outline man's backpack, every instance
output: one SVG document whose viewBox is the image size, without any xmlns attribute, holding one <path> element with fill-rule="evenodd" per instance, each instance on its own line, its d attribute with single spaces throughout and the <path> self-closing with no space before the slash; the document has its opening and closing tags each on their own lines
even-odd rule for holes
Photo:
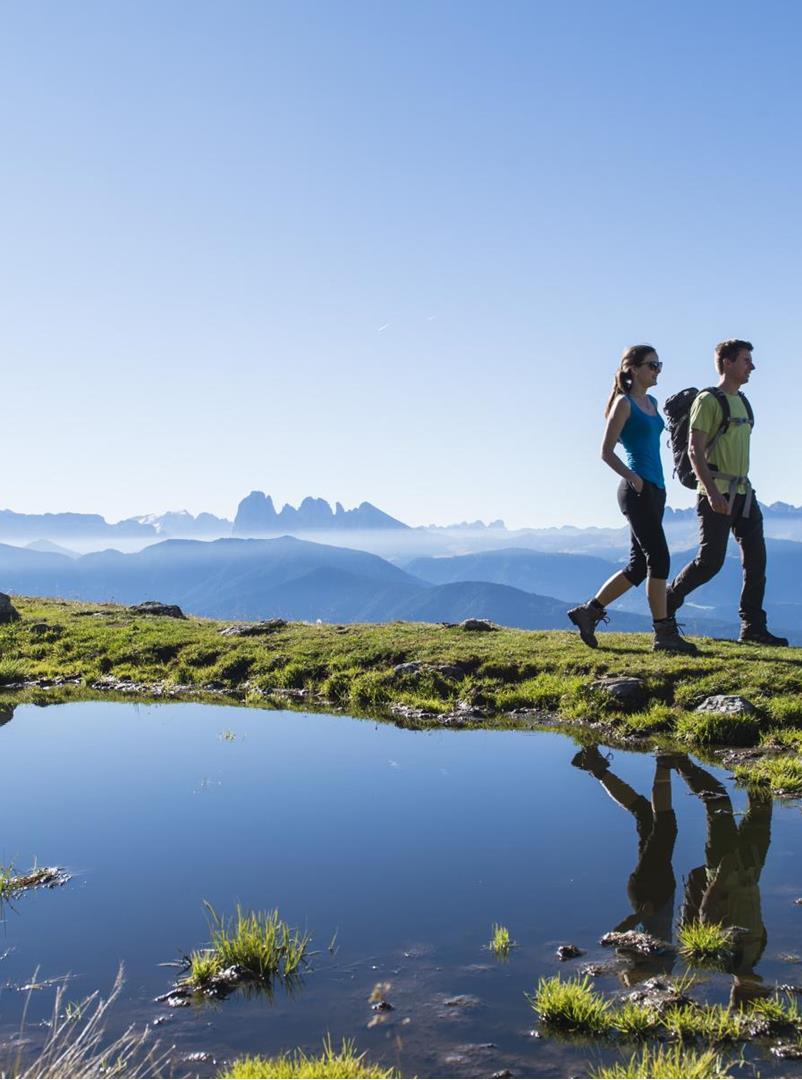
<svg viewBox="0 0 802 1080">
<path fill-rule="evenodd" d="M 689 427 L 691 406 L 700 392 L 697 388 L 692 387 L 683 390 L 668 398 L 664 403 L 664 407 L 669 435 L 669 441 L 674 461 L 674 474 L 685 487 L 696 489 L 697 479 L 690 461 L 689 450 Z M 718 387 L 710 387 L 705 391 L 714 395 L 722 410 L 722 423 L 718 430 L 708 443 L 707 448 L 708 461 L 714 446 L 734 422 L 726 394 Z M 739 393 L 747 413 L 750 428 L 754 426 L 754 415 L 750 403 L 743 393 Z"/>
</svg>

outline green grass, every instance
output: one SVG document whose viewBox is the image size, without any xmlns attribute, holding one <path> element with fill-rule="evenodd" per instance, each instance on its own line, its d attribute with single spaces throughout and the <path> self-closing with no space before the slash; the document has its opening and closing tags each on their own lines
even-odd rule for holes
<svg viewBox="0 0 802 1080">
<path fill-rule="evenodd" d="M 290 928 L 280 917 L 278 911 L 262 912 L 245 911 L 238 905 L 235 915 L 229 919 L 222 917 L 207 903 L 210 919 L 210 949 L 193 951 L 188 958 L 188 980 L 192 986 L 202 990 L 214 976 L 233 965 L 243 968 L 253 980 L 269 984 L 276 978 L 287 980 L 297 974 L 305 963 L 309 940 L 308 936 Z"/>
<path fill-rule="evenodd" d="M 167 692 L 204 698 L 211 690 L 251 706 L 286 707 L 288 694 L 306 691 L 303 708 L 332 701 L 357 714 L 384 715 L 394 702 L 425 710 L 435 717 L 412 722 L 419 726 L 437 725 L 436 715 L 453 709 L 460 699 L 485 708 L 486 716 L 470 722 L 475 726 L 526 726 L 527 718 L 505 715 L 513 710 L 546 710 L 567 721 L 603 723 L 610 732 L 681 742 L 697 750 L 725 744 L 746 745 L 773 738 L 786 748 L 782 758 L 743 764 L 737 772 L 742 782 L 768 784 L 774 791 L 802 791 L 802 733 L 802 703 L 797 692 L 802 676 L 802 651 L 745 647 L 735 643 L 701 641 L 701 655 L 692 658 L 652 653 L 650 635 L 605 633 L 601 649 L 589 651 L 572 631 L 531 632 L 506 628 L 487 635 L 427 624 L 399 623 L 338 626 L 292 623 L 262 638 L 221 637 L 225 622 L 191 617 L 185 620 L 137 616 L 116 605 L 14 597 L 22 620 L 0 627 L 0 683 L 77 678 L 79 686 L 15 691 L 14 701 L 47 701 L 97 697 L 110 691 L 92 689 L 97 680 L 130 679 L 145 686 L 142 696 Z M 645 702 L 636 713 L 621 708 L 611 696 L 591 687 L 598 677 L 634 674 L 644 680 Z M 747 717 L 694 712 L 701 699 L 712 693 L 740 694 L 754 703 L 757 712 Z M 394 675 L 396 665 L 415 660 L 429 666 L 411 675 Z M 463 678 L 446 677 L 435 669 L 438 664 L 459 665 L 466 673 Z"/>
<path fill-rule="evenodd" d="M 666 1080 L 719 1080 L 731 1076 L 730 1070 L 721 1057 L 712 1049 L 696 1052 L 678 1044 L 669 1047 L 645 1048 L 638 1054 L 633 1055 L 629 1060 L 616 1065 L 604 1067 L 589 1073 L 590 1077 L 600 1080 L 631 1080 L 659 1078 Z"/>
<path fill-rule="evenodd" d="M 628 1001 L 618 1008 L 614 1010 L 611 1016 L 612 1025 L 618 1035 L 626 1041 L 633 1041 L 643 1039 L 654 1033 L 660 1021 L 659 1016 L 655 1010 L 643 1004 Z"/>
<path fill-rule="evenodd" d="M 53 869 L 45 867 L 35 867 L 24 873 L 17 873 L 13 864 L 0 867 L 0 901 L 11 899 L 17 894 L 27 889 L 34 888 L 42 882 L 51 879 L 53 875 Z"/>
<path fill-rule="evenodd" d="M 675 1038 L 684 1041 L 699 1040 L 708 1044 L 727 1041 L 736 1041 L 742 1034 L 742 1015 L 727 1007 L 716 1004 L 699 1004 L 694 1002 L 669 1007 L 662 1016 L 662 1023 L 668 1033 Z"/>
<path fill-rule="evenodd" d="M 559 976 L 540 979 L 534 995 L 528 999 L 544 1025 L 575 1034 L 600 1035 L 608 1029 L 610 1022 L 610 1010 L 608 1002 L 598 993 L 594 991 L 588 976 L 563 979 Z"/>
<path fill-rule="evenodd" d="M 500 957 L 508 957 L 510 950 L 515 944 L 512 940 L 508 929 L 502 925 L 494 923 L 492 927 L 491 939 L 488 948 Z"/>
<path fill-rule="evenodd" d="M 357 1080 L 364 1078 L 381 1078 L 385 1080 L 399 1075 L 395 1070 L 382 1068 L 365 1060 L 365 1054 L 357 1055 L 354 1043 L 345 1039 L 340 1050 L 335 1052 L 330 1040 L 326 1039 L 322 1054 L 315 1057 L 309 1057 L 299 1050 L 292 1054 L 285 1054 L 270 1058 L 255 1056 L 239 1058 L 219 1076 L 232 1080 L 261 1080 L 266 1077 L 281 1080 L 292 1078 L 353 1078 Z"/>
<path fill-rule="evenodd" d="M 717 965 L 725 961 L 731 955 L 733 944 L 732 933 L 721 924 L 697 919 L 685 923 L 679 928 L 678 935 L 680 946 L 680 952 L 685 959 L 701 966 Z"/>
<path fill-rule="evenodd" d="M 802 794 L 802 757 L 795 757 L 787 754 L 774 757 L 767 757 L 738 766 L 734 769 L 737 780 L 749 786 L 767 787 L 774 795 L 795 795 Z"/>
<path fill-rule="evenodd" d="M 787 995 L 783 1000 L 777 997 L 760 998 L 750 1002 L 746 1010 L 746 1016 L 765 1022 L 769 1030 L 773 1033 L 789 1027 L 794 1027 L 798 1029 L 802 1028 L 802 1014 L 795 999 Z"/>
</svg>

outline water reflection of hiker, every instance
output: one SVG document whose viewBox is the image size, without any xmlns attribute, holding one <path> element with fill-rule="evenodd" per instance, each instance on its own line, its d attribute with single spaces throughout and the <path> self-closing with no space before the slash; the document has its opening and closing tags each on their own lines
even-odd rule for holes
<svg viewBox="0 0 802 1080">
<path fill-rule="evenodd" d="M 662 523 L 667 498 L 660 454 L 660 436 L 664 426 L 655 398 L 647 392 L 656 385 L 662 364 L 651 345 L 639 345 L 628 348 L 622 355 L 605 411 L 606 425 L 601 454 L 603 460 L 621 479 L 618 492 L 619 507 L 629 523 L 631 535 L 631 550 L 628 565 L 610 577 L 590 600 L 569 610 L 567 616 L 579 628 L 581 640 L 590 647 L 597 648 L 596 625 L 605 618 L 608 605 L 645 580 L 654 629 L 653 649 L 694 654 L 698 648 L 679 634 L 675 617 L 667 609 L 666 586 L 670 565 L 669 551 Z M 614 452 L 619 441 L 627 453 L 627 464 Z"/>
<path fill-rule="evenodd" d="M 615 802 L 635 817 L 638 839 L 638 863 L 628 879 L 627 891 L 634 912 L 614 927 L 615 931 L 622 932 L 638 927 L 666 942 L 671 942 L 676 880 L 673 873 L 672 858 L 677 832 L 676 817 L 672 808 L 670 768 L 663 757 L 658 755 L 655 765 L 651 802 L 612 772 L 608 761 L 595 746 L 583 748 L 574 758 L 572 764 L 591 773 Z M 648 974 L 671 970 L 673 958 L 669 953 L 650 958 Z"/>
<path fill-rule="evenodd" d="M 710 773 L 684 755 L 674 758 L 676 768 L 691 791 L 703 801 L 707 818 L 706 864 L 692 870 L 687 879 L 681 921 L 698 919 L 741 928 L 728 969 L 733 975 L 732 1000 L 735 1004 L 766 993 L 761 978 L 754 971 L 765 949 L 768 935 L 762 917 L 759 881 L 770 844 L 772 801 L 770 795 L 752 791 L 748 794 L 748 809 L 740 824 L 736 823 L 731 801 L 723 785 Z"/>
</svg>

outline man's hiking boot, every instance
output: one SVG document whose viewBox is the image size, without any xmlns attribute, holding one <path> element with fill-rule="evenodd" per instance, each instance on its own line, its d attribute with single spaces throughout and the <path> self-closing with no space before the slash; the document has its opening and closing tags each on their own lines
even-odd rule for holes
<svg viewBox="0 0 802 1080">
<path fill-rule="evenodd" d="M 599 645 L 595 632 L 595 628 L 600 621 L 609 622 L 606 610 L 592 601 L 590 601 L 571 609 L 567 612 L 569 618 L 579 630 L 582 641 L 591 648 L 595 648 Z"/>
<path fill-rule="evenodd" d="M 675 618 L 671 616 L 661 620 L 655 620 L 653 624 L 654 628 L 653 651 L 663 651 L 693 655 L 698 655 L 698 648 L 694 643 L 682 637 Z"/>
<path fill-rule="evenodd" d="M 596 777 L 600 776 L 609 769 L 609 760 L 599 751 L 597 746 L 585 746 L 572 758 L 571 765 L 589 772 Z"/>
<path fill-rule="evenodd" d="M 786 647 L 790 644 L 787 638 L 777 636 L 768 631 L 766 625 L 758 626 L 743 623 L 741 627 L 739 638 L 739 643 L 746 643 L 778 647 Z"/>
</svg>

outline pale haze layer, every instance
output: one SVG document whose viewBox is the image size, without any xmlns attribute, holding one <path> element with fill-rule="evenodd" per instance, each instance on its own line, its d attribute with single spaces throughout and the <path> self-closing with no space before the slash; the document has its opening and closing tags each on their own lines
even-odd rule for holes
<svg viewBox="0 0 802 1080">
<path fill-rule="evenodd" d="M 452 3 L 42 2 L 4 3 L 0 41 L 0 120 L 5 159 L 0 178 L 0 328 L 5 398 L 0 506 L 23 512 L 94 511 L 110 519 L 185 507 L 230 516 L 253 487 L 271 492 L 278 504 L 315 494 L 350 506 L 367 499 L 410 524 L 501 517 L 510 525 L 619 524 L 614 476 L 598 459 L 603 407 L 621 349 L 639 341 L 654 343 L 665 365 L 658 394 L 713 381 L 712 345 L 735 335 L 754 341 L 756 370 L 748 391 L 756 413 L 752 477 L 761 500 L 802 502 L 799 284 L 802 243 L 799 208 L 802 7 L 785 3 Z M 687 507 L 693 495 L 671 481 L 668 501 Z"/>
</svg>

